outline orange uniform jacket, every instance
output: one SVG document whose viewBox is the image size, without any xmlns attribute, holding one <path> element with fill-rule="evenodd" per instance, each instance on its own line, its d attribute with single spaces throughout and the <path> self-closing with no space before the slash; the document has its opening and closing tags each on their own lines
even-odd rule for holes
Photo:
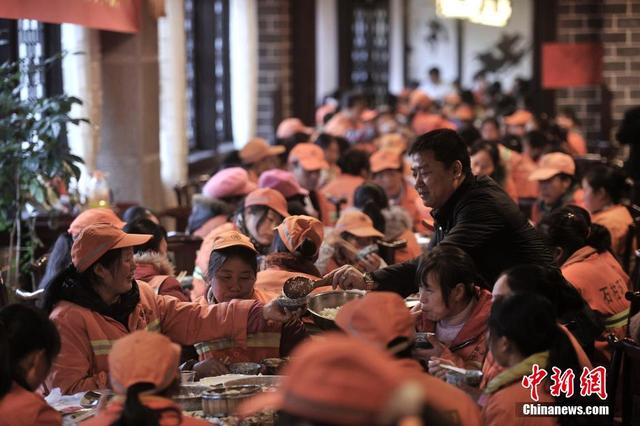
<svg viewBox="0 0 640 426">
<path fill-rule="evenodd" d="M 158 295 L 145 283 L 139 282 L 140 301 L 128 318 L 128 329 L 116 320 L 65 300 L 58 302 L 49 317 L 56 325 L 61 337 L 61 350 L 45 383 L 46 389 L 61 388 L 62 394 L 72 394 L 78 392 L 108 387 L 108 354 L 114 341 L 133 331 L 142 329 L 161 332 L 177 343 L 183 345 L 192 345 L 197 342 L 233 336 L 239 333 L 238 324 L 246 324 L 251 308 L 259 302 L 252 300 L 234 300 L 228 303 L 206 306 L 198 304 L 181 302 L 172 297 Z M 261 310 L 252 310 L 261 315 Z"/>
<path fill-rule="evenodd" d="M 539 194 L 539 185 L 537 181 L 529 181 L 530 174 L 538 168 L 536 162 L 529 156 L 525 154 L 519 154 L 507 148 L 501 149 L 501 156 L 504 162 L 506 160 L 507 168 L 510 174 L 515 187 L 518 198 L 537 198 Z M 503 157 L 503 152 L 505 153 Z"/>
<path fill-rule="evenodd" d="M 347 174 L 340 174 L 321 188 L 321 192 L 327 199 L 333 197 L 338 199 L 343 197 L 348 201 L 341 206 L 341 212 L 353 206 L 353 199 L 355 190 L 366 181 L 360 176 L 355 176 Z M 337 219 L 335 206 L 331 203 L 329 203 L 329 211 L 334 223 Z"/>
<path fill-rule="evenodd" d="M 451 385 L 424 372 L 417 361 L 410 359 L 398 359 L 394 361 L 402 368 L 412 373 L 414 378 L 418 379 L 423 385 L 425 390 L 426 402 L 432 407 L 444 415 L 450 422 L 451 426 L 481 426 L 481 420 L 479 406 L 463 391 Z"/>
<path fill-rule="evenodd" d="M 633 219 L 627 208 L 622 205 L 615 205 L 607 209 L 593 214 L 592 217 L 592 222 L 606 227 L 610 232 L 612 240 L 612 248 L 615 254 L 619 256 L 623 255 L 625 248 L 625 241 L 629 228 L 629 226 L 633 224 Z"/>
<path fill-rule="evenodd" d="M 276 269 L 267 269 L 262 271 L 258 272 L 255 285 L 255 289 L 271 295 L 273 300 L 281 295 L 284 283 L 288 279 L 297 276 L 302 276 L 314 280 L 318 280 L 320 277 L 297 272 L 294 272 Z"/>
<path fill-rule="evenodd" d="M 4 396 L 0 401 L 0 426 L 60 426 L 62 423 L 62 418 L 60 414 L 46 403 L 42 396 L 27 390 L 15 383 L 13 383 L 9 393 Z"/>
<path fill-rule="evenodd" d="M 184 302 L 188 302 L 189 298 L 182 290 L 180 283 L 175 277 L 160 270 L 158 267 L 151 263 L 145 263 L 137 262 L 134 274 L 134 279 L 146 282 L 158 294 L 163 295 L 167 295 L 175 297 L 179 300 Z"/>
<path fill-rule="evenodd" d="M 578 155 L 579 156 L 587 154 L 587 146 L 585 140 L 581 134 L 573 130 L 569 130 L 567 136 L 567 140 L 568 144 L 574 155 Z"/>
<path fill-rule="evenodd" d="M 409 184 L 405 182 L 403 186 L 402 196 L 401 197 L 397 204 L 403 208 L 412 220 L 414 230 L 420 232 L 425 232 L 425 227 L 421 220 L 425 220 L 432 225 L 433 223 L 433 219 L 430 213 L 431 209 L 424 206 L 422 200 L 416 190 Z"/>
<path fill-rule="evenodd" d="M 626 333 L 630 302 L 625 299 L 625 292 L 629 290 L 630 280 L 618 262 L 609 252 L 599 253 L 592 247 L 586 246 L 576 251 L 562 266 L 561 269 L 564 276 L 578 291 L 591 308 L 604 317 L 605 333 L 613 333 L 622 338 Z M 608 359 L 607 343 L 596 341 L 596 349 Z"/>
<path fill-rule="evenodd" d="M 156 410 L 175 408 L 177 411 L 171 410 L 163 411 L 159 423 L 160 426 L 174 426 L 178 425 L 185 426 L 201 426 L 212 425 L 209 422 L 184 415 L 178 406 L 172 400 L 156 396 L 144 395 L 140 397 L 143 405 Z M 97 415 L 90 419 L 80 423 L 83 426 L 109 426 L 119 419 L 124 407 L 124 402 L 122 397 L 115 397 L 103 410 L 99 411 Z"/>
<path fill-rule="evenodd" d="M 505 371 L 503 367 L 496 363 L 491 352 L 489 351 L 482 366 L 483 378 L 479 389 L 484 389 L 487 383 L 497 376 L 500 372 Z M 594 367 L 580 344 L 571 332 L 562 324 L 558 324 L 561 330 L 566 334 L 575 350 L 580 367 L 586 367 L 590 370 Z"/>
<path fill-rule="evenodd" d="M 536 403 L 530 399 L 530 390 L 523 387 L 520 381 L 516 381 L 511 384 L 504 387 L 489 396 L 482 410 L 482 420 L 484 426 L 554 426 L 558 425 L 556 417 L 524 417 L 518 413 L 520 403 Z M 544 403 L 553 403 L 554 399 L 548 392 L 542 384 L 538 386 L 539 402 Z"/>
<path fill-rule="evenodd" d="M 489 291 L 476 287 L 476 292 L 478 300 L 467 321 L 447 349 L 448 353 L 443 353 L 441 357 L 451 360 L 458 366 L 468 368 L 478 369 L 482 366 L 487 350 L 487 336 L 488 320 L 491 308 L 491 301 L 492 297 Z M 436 323 L 425 318 L 421 314 L 417 321 L 417 330 L 425 332 L 435 332 Z"/>
</svg>

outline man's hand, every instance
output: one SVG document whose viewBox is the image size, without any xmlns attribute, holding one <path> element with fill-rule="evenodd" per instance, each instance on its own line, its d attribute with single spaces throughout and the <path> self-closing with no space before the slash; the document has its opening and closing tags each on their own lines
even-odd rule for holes
<svg viewBox="0 0 640 426">
<path fill-rule="evenodd" d="M 332 286 L 334 290 L 339 287 L 344 290 L 356 289 L 365 290 L 366 288 L 366 284 L 364 278 L 364 274 L 354 267 L 350 265 L 343 265 L 343 266 L 335 270 L 333 275 Z"/>
<path fill-rule="evenodd" d="M 290 310 L 281 306 L 276 299 L 271 301 L 263 306 L 263 316 L 266 321 L 269 321 L 283 323 L 287 323 L 296 319 L 299 319 L 304 312 L 304 309 Z"/>
<path fill-rule="evenodd" d="M 365 272 L 373 272 L 379 269 L 383 262 L 382 258 L 378 255 L 374 253 L 371 253 L 361 259 L 357 261 L 358 270 L 359 269 Z"/>
</svg>

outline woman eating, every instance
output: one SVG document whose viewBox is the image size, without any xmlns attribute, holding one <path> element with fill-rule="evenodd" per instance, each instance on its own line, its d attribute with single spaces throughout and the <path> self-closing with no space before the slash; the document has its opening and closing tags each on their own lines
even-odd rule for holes
<svg viewBox="0 0 640 426">
<path fill-rule="evenodd" d="M 207 306 L 191 303 L 180 302 L 173 297 L 158 295 L 147 284 L 133 280 L 135 266 L 132 247 L 146 243 L 152 236 L 146 235 L 127 234 L 110 224 L 95 224 L 84 229 L 74 243 L 72 249 L 72 264 L 55 278 L 46 289 L 44 305 L 61 334 L 61 351 L 46 382 L 47 389 L 60 388 L 64 394 L 109 387 L 107 358 L 114 341 L 136 330 L 144 329 L 161 332 L 180 345 L 191 345 L 197 342 L 233 336 L 249 323 L 284 322 L 293 316 L 272 303 L 263 306 L 255 300 L 239 300 Z"/>
</svg>

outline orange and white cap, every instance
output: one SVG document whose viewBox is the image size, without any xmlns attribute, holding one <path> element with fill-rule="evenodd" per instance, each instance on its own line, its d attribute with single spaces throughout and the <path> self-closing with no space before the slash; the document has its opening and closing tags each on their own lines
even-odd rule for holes
<svg viewBox="0 0 640 426">
<path fill-rule="evenodd" d="M 104 208 L 93 208 L 84 211 L 77 216 L 71 223 L 67 231 L 75 239 L 85 227 L 92 224 L 101 223 L 109 223 L 121 229 L 127 224 L 119 218 L 112 209 Z"/>
<path fill-rule="evenodd" d="M 410 399 L 417 401 L 416 408 L 421 408 L 424 395 L 421 385 L 412 386 L 407 374 L 388 354 L 353 338 L 333 333 L 329 333 L 318 339 L 308 341 L 300 345 L 291 355 L 291 362 L 284 370 L 280 388 L 275 392 L 263 393 L 241 404 L 237 411 L 240 416 L 246 416 L 268 409 L 278 410 L 310 420 L 325 423 L 345 425 L 366 425 L 387 424 L 390 420 L 382 420 L 390 415 L 391 408 L 400 396 Z"/>
<path fill-rule="evenodd" d="M 152 235 L 138 234 L 128 234 L 113 225 L 106 223 L 100 223 L 85 227 L 80 233 L 72 245 L 71 254 L 72 262 L 78 272 L 84 272 L 107 252 L 114 249 L 130 247 L 141 245 L 152 239 Z"/>
<path fill-rule="evenodd" d="M 317 219 L 313 217 L 302 215 L 294 215 L 286 218 L 276 229 L 281 239 L 289 251 L 293 253 L 301 246 L 306 239 L 312 240 L 316 247 L 316 255 L 321 245 L 324 235 L 324 229 L 322 223 Z"/>
<path fill-rule="evenodd" d="M 348 210 L 342 213 L 336 224 L 334 230 L 337 234 L 341 234 L 343 232 L 347 232 L 358 237 L 372 237 L 383 238 L 384 234 L 379 231 L 374 227 L 371 219 L 363 212 L 356 210 Z"/>
<path fill-rule="evenodd" d="M 270 188 L 258 188 L 247 195 L 245 199 L 244 206 L 247 207 L 259 205 L 268 207 L 278 213 L 284 218 L 289 217 L 287 206 L 287 202 L 283 195 L 280 192 Z"/>
<path fill-rule="evenodd" d="M 330 166 L 325 159 L 323 149 L 313 143 L 300 143 L 295 145 L 289 154 L 288 163 L 298 162 L 306 171 L 315 171 L 328 168 Z"/>
<path fill-rule="evenodd" d="M 402 154 L 396 150 L 382 149 L 371 155 L 370 160 L 370 165 L 371 173 L 377 173 L 381 172 L 385 170 L 399 170 L 403 168 L 403 163 Z"/>
<path fill-rule="evenodd" d="M 228 230 L 230 231 L 223 232 L 217 235 L 213 240 L 212 251 L 220 250 L 231 247 L 237 246 L 241 246 L 249 249 L 252 251 L 257 253 L 254 246 L 251 242 L 249 238 L 243 234 L 235 230 Z"/>
<path fill-rule="evenodd" d="M 240 150 L 239 155 L 244 165 L 252 164 L 265 158 L 278 155 L 285 151 L 285 147 L 280 145 L 271 146 L 265 139 L 256 137 L 249 140 L 245 146 Z"/>
<path fill-rule="evenodd" d="M 406 349 L 414 339 L 415 333 L 415 321 L 406 306 L 404 299 L 395 293 L 387 292 L 372 292 L 362 298 L 351 301 L 346 304 L 339 310 L 335 320 L 336 324 L 345 332 L 350 335 L 395 353 Z M 393 348 L 388 348 L 388 344 L 398 337 L 407 337 L 406 341 Z"/>
<path fill-rule="evenodd" d="M 137 330 L 119 339 L 114 343 L 108 356 L 109 372 L 113 389 L 118 395 L 124 395 L 129 387 L 138 383 L 152 383 L 156 391 L 167 389 L 178 377 L 178 367 L 180 359 L 181 347 L 160 333 L 141 330 Z"/>
<path fill-rule="evenodd" d="M 571 176 L 575 175 L 575 163 L 572 157 L 567 154 L 557 152 L 543 155 L 540 159 L 538 164 L 538 168 L 529 175 L 529 181 L 542 181 L 547 180 L 559 174 L 566 174 Z"/>
</svg>

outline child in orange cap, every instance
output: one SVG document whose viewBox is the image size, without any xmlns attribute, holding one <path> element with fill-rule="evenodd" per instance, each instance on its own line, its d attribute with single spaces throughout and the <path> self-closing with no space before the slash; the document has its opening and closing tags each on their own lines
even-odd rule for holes
<svg viewBox="0 0 640 426">
<path fill-rule="evenodd" d="M 109 364 L 109 374 L 115 395 L 106 407 L 99 411 L 97 416 L 80 424 L 88 426 L 127 425 L 146 425 L 150 424 L 165 425 L 208 425 L 208 422 L 184 415 L 178 405 L 168 398 L 168 394 L 178 388 L 180 377 L 178 371 L 180 356 L 180 347 L 162 334 L 140 330 L 121 338 L 114 343 L 108 358 Z"/>
<path fill-rule="evenodd" d="M 234 230 L 219 234 L 214 240 L 207 273 L 209 286 L 207 298 L 209 304 L 229 302 L 235 299 L 255 299 L 267 303 L 281 294 L 255 288 L 257 269 L 256 251 L 247 237 Z M 225 338 L 195 344 L 200 360 L 213 358 L 226 364 L 237 362 L 257 362 L 266 358 L 286 356 L 295 345 L 306 336 L 301 321 L 294 321 L 283 325 L 278 323 L 272 325 L 259 322 L 249 322 L 244 332 L 239 333 L 231 338 Z"/>
<path fill-rule="evenodd" d="M 304 276 L 315 281 L 322 276 L 314 264 L 318 258 L 319 251 L 324 235 L 324 228 L 318 219 L 309 216 L 297 215 L 288 217 L 276 229 L 271 254 L 265 258 L 265 269 L 258 273 L 256 284 L 256 288 L 275 294 L 281 294 L 285 280 L 295 276 Z"/>
<path fill-rule="evenodd" d="M 425 230 L 421 220 L 432 220 L 429 209 L 425 207 L 417 192 L 414 188 L 405 178 L 403 157 L 397 150 L 379 150 L 370 157 L 370 165 L 373 182 L 381 186 L 384 190 L 389 200 L 390 205 L 394 205 L 401 206 L 411 216 L 413 223 L 413 227 L 415 231 L 420 231 Z"/>
<path fill-rule="evenodd" d="M 107 357 L 115 340 L 136 330 L 143 329 L 162 332 L 181 345 L 192 345 L 197 342 L 233 336 L 245 331 L 249 322 L 265 323 L 269 320 L 280 322 L 288 321 L 293 315 L 282 311 L 277 304 L 263 305 L 253 300 L 235 300 L 210 306 L 181 302 L 170 296 L 157 295 L 146 283 L 133 281 L 134 265 L 132 247 L 147 242 L 151 235 L 127 234 L 112 225 L 98 224 L 86 227 L 74 242 L 72 249 L 72 265 L 52 281 L 45 294 L 44 305 L 61 334 L 61 351 L 45 384 L 49 390 L 59 386 L 64 394 L 107 387 L 109 383 Z"/>
<path fill-rule="evenodd" d="M 319 190 L 321 171 L 330 167 L 325 158 L 322 149 L 318 146 L 311 143 L 299 143 L 289 152 L 288 161 L 289 168 L 300 185 L 310 193 L 304 200 L 305 206 L 308 215 L 316 217 L 326 225 L 330 225 L 330 205 L 325 196 Z"/>
<path fill-rule="evenodd" d="M 427 399 L 431 405 L 448 414 L 450 418 L 457 418 L 460 424 L 467 426 L 480 425 L 480 413 L 476 404 L 469 396 L 462 391 L 430 375 L 424 373 L 421 365 L 410 357 L 415 341 L 415 319 L 407 308 L 404 300 L 398 294 L 387 292 L 372 292 L 360 299 L 354 300 L 346 304 L 339 310 L 335 320 L 337 326 L 349 335 L 374 345 L 391 353 L 395 358 L 394 362 L 400 367 L 413 374 L 425 386 Z"/>
<path fill-rule="evenodd" d="M 529 177 L 529 181 L 535 181 L 539 183 L 540 193 L 537 201 L 534 205 L 532 211 L 531 218 L 534 223 L 538 223 L 546 216 L 555 210 L 569 204 L 583 205 L 583 191 L 578 189 L 574 178 L 576 170 L 574 160 L 570 155 L 559 152 L 553 152 L 542 156 L 539 161 L 538 167 Z"/>
<path fill-rule="evenodd" d="M 346 264 L 350 264 L 356 267 L 362 272 L 371 272 L 386 266 L 386 262 L 377 254 L 378 249 L 377 242 L 385 236 L 374 227 L 371 219 L 365 214 L 357 210 L 348 210 L 343 213 L 337 222 L 330 237 L 322 245 L 317 263 L 321 272 L 328 273 Z"/>
<path fill-rule="evenodd" d="M 57 426 L 62 425 L 62 418 L 36 391 L 45 379 L 53 361 L 60 351 L 60 337 L 55 326 L 44 313 L 26 305 L 14 304 L 0 309 L 0 366 L 0 424 L 10 426 L 30 426 L 34 425 Z"/>
<path fill-rule="evenodd" d="M 209 262 L 213 241 L 223 232 L 236 230 L 248 237 L 259 256 L 259 264 L 262 256 L 269 253 L 274 234 L 273 229 L 281 223 L 284 218 L 289 216 L 286 199 L 280 192 L 270 188 L 258 188 L 248 194 L 232 221 L 219 226 L 205 236 L 196 257 L 193 283 L 192 300 L 198 301 L 205 296 L 208 286 L 205 277 Z"/>
</svg>

